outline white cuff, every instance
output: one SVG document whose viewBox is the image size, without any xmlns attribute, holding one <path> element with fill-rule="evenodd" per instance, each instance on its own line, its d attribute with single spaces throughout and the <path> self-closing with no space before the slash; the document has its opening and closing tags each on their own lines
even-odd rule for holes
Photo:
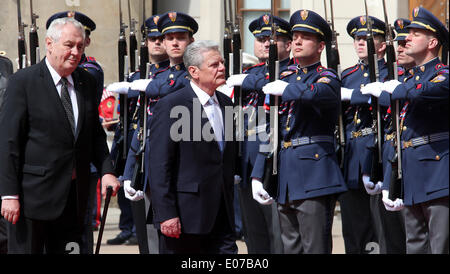
<svg viewBox="0 0 450 274">
<path fill-rule="evenodd" d="M 1 196 L 1 199 L 4 200 L 9 199 L 13 199 L 18 200 L 19 198 L 19 196 L 17 195 L 8 195 L 4 196 Z"/>
</svg>

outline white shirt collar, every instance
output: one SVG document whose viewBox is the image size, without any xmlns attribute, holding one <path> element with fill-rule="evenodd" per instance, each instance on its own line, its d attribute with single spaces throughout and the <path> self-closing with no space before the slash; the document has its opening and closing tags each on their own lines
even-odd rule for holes
<svg viewBox="0 0 450 274">
<path fill-rule="evenodd" d="M 213 98 L 214 101 L 218 103 L 218 100 L 215 92 L 213 95 L 214 96 L 210 96 L 204 91 L 200 88 L 192 81 L 190 81 L 192 87 L 199 100 L 203 107 L 208 102 L 210 98 Z"/>
<path fill-rule="evenodd" d="M 48 58 L 45 58 L 45 61 L 47 66 L 49 70 L 55 85 L 56 87 L 60 82 L 61 78 L 62 78 L 51 65 L 48 60 Z M 70 75 L 66 77 L 66 78 L 71 85 L 74 86 L 74 84 L 73 79 L 71 75 Z"/>
</svg>

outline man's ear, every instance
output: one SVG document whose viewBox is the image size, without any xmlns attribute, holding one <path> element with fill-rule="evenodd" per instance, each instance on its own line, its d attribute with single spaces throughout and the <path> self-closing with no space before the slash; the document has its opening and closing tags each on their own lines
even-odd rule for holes
<svg viewBox="0 0 450 274">
<path fill-rule="evenodd" d="M 194 66 L 189 66 L 188 69 L 188 71 L 192 79 L 197 80 L 199 78 L 198 74 L 199 70 L 198 67 Z"/>
<path fill-rule="evenodd" d="M 45 39 L 46 48 L 51 52 L 52 52 L 52 48 L 53 40 L 51 38 L 47 37 Z"/>
</svg>

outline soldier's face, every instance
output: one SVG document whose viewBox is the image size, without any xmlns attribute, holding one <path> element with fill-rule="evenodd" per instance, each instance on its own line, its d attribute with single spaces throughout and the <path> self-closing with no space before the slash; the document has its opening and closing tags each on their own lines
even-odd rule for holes
<svg viewBox="0 0 450 274">
<path fill-rule="evenodd" d="M 189 37 L 189 33 L 187 32 L 173 32 L 175 33 L 171 33 L 165 34 L 165 35 L 163 43 L 165 49 L 167 53 L 170 58 L 182 58 L 186 48 L 192 41 L 193 43 L 193 38 Z"/>
<path fill-rule="evenodd" d="M 71 74 L 77 67 L 81 59 L 81 57 L 84 51 L 84 41 L 82 33 L 76 27 L 69 23 L 61 27 L 61 35 L 59 41 L 54 41 L 48 37 L 46 39 L 47 53 L 47 57 L 50 63 L 55 70 L 62 76 L 67 76 Z"/>
<path fill-rule="evenodd" d="M 268 36 L 261 36 L 255 38 L 254 47 L 254 52 L 256 57 L 262 61 L 269 59 L 270 37 Z M 279 60 L 283 60 L 287 58 L 289 56 L 291 48 L 291 41 L 281 36 L 275 36 L 275 40 L 277 44 L 277 48 Z"/>
<path fill-rule="evenodd" d="M 354 47 L 357 55 L 359 59 L 366 59 L 368 55 L 367 52 L 367 45 L 366 36 L 355 36 L 354 43 Z"/>
<path fill-rule="evenodd" d="M 315 34 L 307 32 L 294 31 L 293 35 L 292 46 L 292 53 L 295 58 L 299 58 L 301 60 L 302 58 L 307 59 L 315 58 L 319 57 L 324 49 L 325 43 L 318 38 Z"/>
<path fill-rule="evenodd" d="M 427 53 L 427 51 L 432 50 L 436 48 L 438 44 L 438 40 L 430 31 L 421 29 L 411 28 L 408 35 L 406 38 L 405 53 L 410 56 L 414 58 L 420 57 Z"/>
<path fill-rule="evenodd" d="M 149 55 L 159 56 L 167 54 L 166 53 L 166 51 L 163 45 L 164 36 L 160 36 L 158 37 L 148 37 L 147 39 L 147 43 Z"/>
<path fill-rule="evenodd" d="M 190 67 L 189 71 L 193 79 L 198 83 L 200 87 L 204 89 L 213 91 L 226 82 L 225 77 L 225 70 L 224 61 L 221 55 L 221 53 L 215 50 L 211 50 L 203 53 L 203 64 L 199 67 Z"/>
<path fill-rule="evenodd" d="M 415 65 L 414 58 L 406 54 L 406 41 L 404 40 L 400 41 L 398 41 L 397 52 L 397 56 L 398 64 L 408 69 L 414 66 Z"/>
</svg>

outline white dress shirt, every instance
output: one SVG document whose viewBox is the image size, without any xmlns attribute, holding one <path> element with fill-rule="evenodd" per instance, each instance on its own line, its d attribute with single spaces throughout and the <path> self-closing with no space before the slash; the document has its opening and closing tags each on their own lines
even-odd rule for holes
<svg viewBox="0 0 450 274">
<path fill-rule="evenodd" d="M 213 96 L 209 96 L 206 92 L 199 88 L 195 83 L 191 81 L 191 85 L 200 102 L 204 109 L 210 123 L 214 131 L 215 136 L 217 141 L 221 146 L 224 139 L 223 124 L 223 115 L 216 95 L 214 92 Z M 210 99 L 214 100 L 215 104 L 210 104 Z M 218 117 L 214 117 L 216 113 Z"/>
<path fill-rule="evenodd" d="M 65 78 L 68 80 L 68 89 L 73 109 L 74 119 L 75 133 L 77 127 L 79 111 L 78 112 L 78 107 L 76 93 L 74 87 L 74 83 L 73 79 L 71 75 L 70 75 Z M 61 91 L 62 85 L 61 78 L 62 78 L 49 63 L 47 58 L 45 58 L 45 61 L 47 66 L 49 70 L 59 95 L 61 98 Z"/>
</svg>

